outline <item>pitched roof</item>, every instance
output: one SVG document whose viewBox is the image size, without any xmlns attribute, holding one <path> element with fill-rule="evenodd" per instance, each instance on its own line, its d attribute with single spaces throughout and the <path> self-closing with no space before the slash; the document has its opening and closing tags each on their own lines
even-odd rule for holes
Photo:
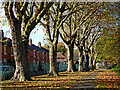
<svg viewBox="0 0 120 90">
<path fill-rule="evenodd" d="M 3 43 L 3 45 L 7 44 L 8 46 L 12 47 L 12 40 L 9 38 L 3 37 L 5 38 L 0 38 L 0 45 L 2 45 Z M 42 51 L 48 52 L 50 51 L 42 47 L 40 48 L 37 46 L 33 44 L 28 46 L 29 48 L 29 49 L 33 50 Z"/>
<path fill-rule="evenodd" d="M 50 51 L 42 47 L 40 48 L 37 46 L 33 44 L 31 45 L 29 45 L 29 49 L 33 50 L 42 51 L 48 52 Z"/>
<path fill-rule="evenodd" d="M 59 52 L 57 52 L 57 58 L 65 58 L 65 56 L 64 56 Z"/>
</svg>

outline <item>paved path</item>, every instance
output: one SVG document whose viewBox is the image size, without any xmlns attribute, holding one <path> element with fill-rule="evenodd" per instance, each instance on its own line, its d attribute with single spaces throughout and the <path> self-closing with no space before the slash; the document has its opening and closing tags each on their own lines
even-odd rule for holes
<svg viewBox="0 0 120 90">
<path fill-rule="evenodd" d="M 77 85 L 72 88 L 74 89 L 87 88 L 95 88 L 96 84 L 95 86 L 95 79 L 96 81 L 95 77 L 99 75 L 99 72 L 92 72 L 91 74 L 87 75 L 86 75 L 80 80 L 78 81 L 81 83 L 77 83 Z"/>
</svg>

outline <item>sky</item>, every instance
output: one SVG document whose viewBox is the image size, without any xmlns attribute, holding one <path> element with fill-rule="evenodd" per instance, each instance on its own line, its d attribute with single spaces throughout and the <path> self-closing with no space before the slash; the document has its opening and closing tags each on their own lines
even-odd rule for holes
<svg viewBox="0 0 120 90">
<path fill-rule="evenodd" d="M 32 31 L 30 35 L 31 40 L 32 38 L 32 43 L 36 45 L 38 45 L 38 42 L 41 42 L 41 45 L 44 46 L 44 42 L 43 41 L 46 36 L 44 35 L 43 28 L 42 27 L 38 27 Z M 11 31 L 9 26 L 4 26 L 0 25 L 0 30 L 3 30 L 5 38 L 6 37 L 11 38 Z M 39 30 L 36 30 L 37 29 Z"/>
<path fill-rule="evenodd" d="M 44 35 L 43 28 L 42 26 L 36 26 L 35 30 L 34 28 L 30 35 L 31 40 L 32 38 L 32 43 L 36 45 L 38 45 L 38 42 L 41 42 L 41 44 L 43 47 L 45 43 L 43 42 L 45 37 L 47 36 Z M 8 24 L 7 18 L 5 17 L 4 10 L 2 9 L 0 9 L 0 30 L 3 30 L 5 38 L 6 37 L 11 38 L 11 30 L 9 25 Z"/>
</svg>

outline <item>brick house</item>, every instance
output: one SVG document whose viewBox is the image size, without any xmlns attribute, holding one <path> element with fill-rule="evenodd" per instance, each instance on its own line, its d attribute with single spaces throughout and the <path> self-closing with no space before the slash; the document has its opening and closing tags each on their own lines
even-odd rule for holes
<svg viewBox="0 0 120 90">
<path fill-rule="evenodd" d="M 5 64 L 14 66 L 14 64 L 13 57 L 14 59 L 13 55 L 12 46 L 12 42 L 10 38 L 4 37 L 4 34 L 2 30 L 0 30 L 0 64 L 4 64 L 7 65 Z"/>
<path fill-rule="evenodd" d="M 62 55 L 61 52 L 57 52 L 57 57 L 58 69 L 60 71 L 65 71 L 67 68 L 66 60 L 65 56 Z"/>
<path fill-rule="evenodd" d="M 30 65 L 30 71 L 31 73 L 35 72 L 48 73 L 49 71 L 49 51 L 46 49 L 42 47 L 40 41 L 38 44 L 38 46 L 37 46 L 33 44 L 32 45 L 32 41 L 30 38 L 29 43 L 29 52 L 28 57 Z M 0 64 L 7 65 L 11 65 L 15 67 L 13 52 L 12 45 L 12 40 L 10 38 L 4 37 L 4 33 L 3 30 L 0 30 Z"/>
<path fill-rule="evenodd" d="M 29 55 L 28 55 L 30 66 L 30 71 L 33 72 L 34 71 L 35 72 L 39 71 L 43 71 L 43 73 L 48 73 L 49 71 L 49 51 L 46 49 L 42 47 L 40 41 L 38 44 L 38 46 L 37 46 L 33 44 L 32 45 L 32 41 L 30 38 L 29 43 Z"/>
</svg>

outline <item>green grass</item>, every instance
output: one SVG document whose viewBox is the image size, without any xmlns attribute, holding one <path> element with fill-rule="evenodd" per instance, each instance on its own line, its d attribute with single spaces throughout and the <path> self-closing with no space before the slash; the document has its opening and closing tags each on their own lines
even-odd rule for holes
<svg viewBox="0 0 120 90">
<path fill-rule="evenodd" d="M 30 81 L 20 82 L 16 82 L 8 80 L 7 80 L 0 82 L 2 84 L 2 88 L 41 88 L 39 87 L 44 88 L 63 88 L 61 89 L 65 88 L 69 88 L 79 79 L 80 79 L 86 75 L 89 75 L 90 72 L 77 72 L 73 73 L 69 72 L 60 72 L 59 74 L 61 75 L 57 77 L 52 76 L 48 76 L 48 75 L 49 74 L 36 76 L 30 77 L 34 80 L 36 81 Z"/>
<path fill-rule="evenodd" d="M 117 72 L 117 75 L 120 76 L 120 65 L 117 65 L 117 66 L 111 69 L 111 71 L 113 71 Z"/>
<path fill-rule="evenodd" d="M 111 72 L 110 70 L 106 70 L 102 69 L 103 70 L 97 70 L 89 72 L 73 72 L 75 73 L 67 72 L 60 72 L 59 75 L 61 76 L 56 77 L 52 76 L 48 76 L 48 74 L 44 75 L 35 76 L 31 77 L 34 81 L 17 82 L 12 81 L 8 80 L 7 80 L 0 82 L 1 85 L 2 83 L 2 86 L 0 86 L 2 88 L 58 88 L 62 90 L 62 89 L 74 87 L 76 84 L 76 83 L 80 83 L 80 79 L 81 79 L 86 76 L 89 76 L 91 73 L 96 72 L 103 73 L 104 76 L 105 74 L 105 72 Z M 100 88 L 105 88 L 106 86 L 100 81 L 97 82 Z M 99 79 L 100 78 L 101 80 L 101 76 L 95 79 Z"/>
</svg>

